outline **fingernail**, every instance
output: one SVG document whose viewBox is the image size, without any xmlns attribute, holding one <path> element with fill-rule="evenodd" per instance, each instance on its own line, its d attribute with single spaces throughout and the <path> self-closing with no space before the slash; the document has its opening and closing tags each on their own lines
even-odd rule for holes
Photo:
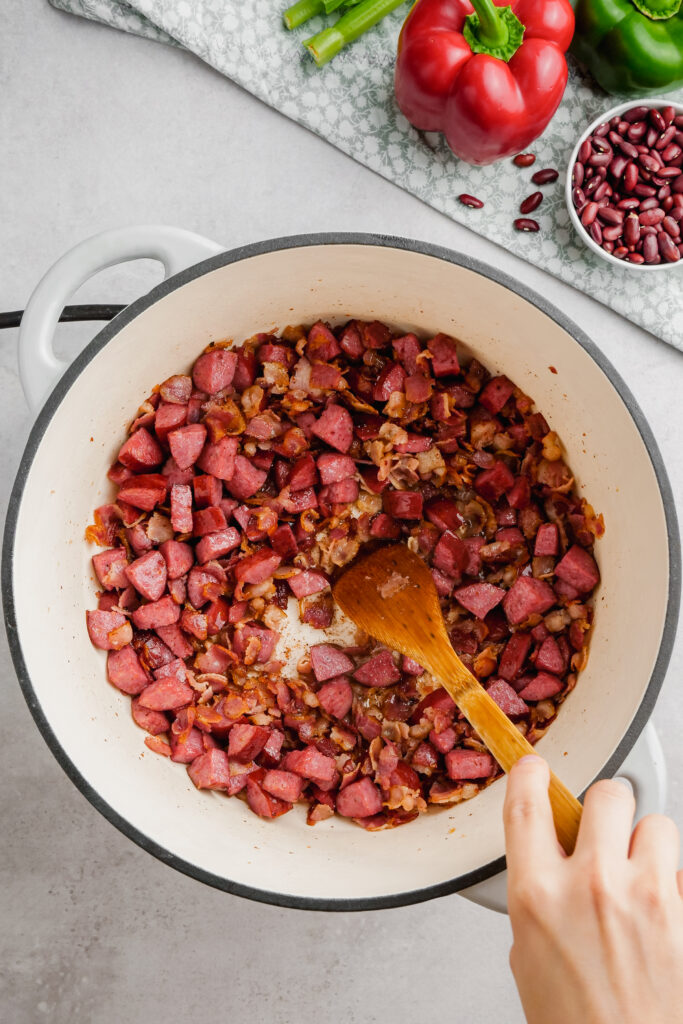
<svg viewBox="0 0 683 1024">
<path fill-rule="evenodd" d="M 533 762 L 537 762 L 541 760 L 539 756 L 535 754 L 526 754 L 515 763 L 515 766 Z"/>
<path fill-rule="evenodd" d="M 629 779 L 621 776 L 615 776 L 615 781 L 622 783 L 632 794 L 634 791 L 633 786 Z"/>
</svg>

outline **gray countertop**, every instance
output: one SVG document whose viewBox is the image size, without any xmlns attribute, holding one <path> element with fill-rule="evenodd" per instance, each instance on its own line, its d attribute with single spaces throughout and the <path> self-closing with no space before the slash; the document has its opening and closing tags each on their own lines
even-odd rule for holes
<svg viewBox="0 0 683 1024">
<path fill-rule="evenodd" d="M 2 704 L 0 753 L 4 783 L 0 861 L 2 1017 L 13 1024 L 116 1024 L 124 1020 L 150 1024 L 218 1017 L 254 1024 L 406 1022 L 426 1019 L 513 1024 L 524 1021 L 506 963 L 511 939 L 508 921 L 454 896 L 414 907 L 363 914 L 326 915 L 261 906 L 211 890 L 167 868 L 136 847 L 99 816 L 62 773 L 33 724 L 16 683 L 4 636 L 0 638 Z M 521 279 L 567 312 L 605 350 L 640 402 L 659 443 L 676 494 L 683 495 L 680 400 L 683 363 L 682 355 L 589 299 L 441 216 L 261 104 L 189 55 L 117 33 L 53 11 L 44 0 L 4 0 L 0 48 L 2 183 L 0 309 L 22 308 L 36 281 L 57 257 L 83 237 L 108 227 L 140 222 L 176 223 L 232 246 L 278 235 L 315 230 L 359 230 L 410 236 L 468 252 Z M 16 331 L 2 334 L 0 373 L 4 398 L 0 415 L 0 475 L 4 505 L 31 422 L 16 372 Z M 679 637 L 655 717 L 670 769 L 669 812 L 681 823 L 683 808 L 681 747 L 683 638 Z M 157 282 L 159 268 L 144 262 L 105 272 L 79 292 L 80 301 L 127 302 Z M 65 352 L 73 352 L 92 335 L 92 328 L 62 327 L 58 339 Z"/>
</svg>

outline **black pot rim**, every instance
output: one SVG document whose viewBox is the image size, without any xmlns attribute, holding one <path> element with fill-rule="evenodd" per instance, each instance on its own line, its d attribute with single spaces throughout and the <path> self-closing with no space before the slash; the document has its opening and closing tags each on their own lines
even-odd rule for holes
<svg viewBox="0 0 683 1024">
<path fill-rule="evenodd" d="M 649 718 L 662 685 L 674 643 L 680 602 L 681 580 L 681 553 L 674 499 L 661 454 L 648 423 L 633 394 L 607 358 L 566 315 L 527 286 L 469 256 L 439 246 L 400 237 L 373 234 L 332 232 L 286 236 L 245 245 L 211 257 L 169 278 L 128 306 L 95 336 L 64 373 L 46 401 L 29 435 L 10 497 L 3 540 L 2 581 L 7 636 L 14 667 L 27 704 L 42 736 L 66 774 L 95 808 L 129 839 L 164 863 L 201 882 L 234 895 L 264 903 L 295 909 L 329 911 L 356 911 L 391 908 L 422 902 L 470 887 L 505 869 L 504 857 L 442 883 L 399 893 L 367 898 L 332 899 L 298 896 L 256 888 L 229 880 L 197 867 L 155 842 L 131 824 L 107 803 L 81 774 L 55 736 L 31 683 L 19 641 L 13 587 L 14 544 L 24 487 L 36 453 L 56 411 L 72 385 L 96 354 L 124 327 L 159 300 L 198 277 L 232 263 L 275 251 L 325 245 L 355 245 L 385 247 L 415 252 L 455 264 L 487 278 L 520 296 L 556 322 L 591 356 L 619 394 L 634 421 L 652 462 L 665 512 L 669 551 L 669 582 L 667 610 L 657 659 L 645 694 L 620 744 L 596 778 L 612 777 L 624 761 Z"/>
</svg>

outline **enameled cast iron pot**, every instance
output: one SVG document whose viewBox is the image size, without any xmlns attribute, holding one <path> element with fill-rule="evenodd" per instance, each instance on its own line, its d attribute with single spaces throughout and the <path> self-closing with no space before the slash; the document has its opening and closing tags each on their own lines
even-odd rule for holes
<svg viewBox="0 0 683 1024">
<path fill-rule="evenodd" d="M 383 320 L 404 331 L 452 333 L 493 371 L 505 373 L 530 395 L 564 441 L 580 490 L 605 517 L 606 534 L 596 547 L 602 575 L 588 665 L 538 750 L 576 793 L 619 769 L 648 720 L 667 666 L 677 621 L 680 578 L 678 536 L 670 487 L 652 434 L 635 400 L 604 356 L 559 310 L 505 276 L 454 252 L 407 240 L 367 235 L 313 235 L 268 241 L 229 251 L 187 232 L 158 227 L 122 229 L 89 239 L 64 257 L 39 285 L 25 313 L 20 340 L 20 373 L 30 404 L 37 409 L 61 375 L 38 417 L 19 469 L 8 513 L 3 560 L 3 594 L 12 655 L 27 702 L 44 737 L 69 776 L 94 805 L 130 838 L 168 864 L 219 888 L 263 901 L 311 909 L 365 909 L 405 904 L 473 886 L 504 868 L 501 812 L 505 784 L 498 781 L 473 800 L 450 808 L 436 808 L 404 828 L 371 834 L 338 817 L 309 828 L 301 807 L 272 823 L 256 818 L 241 801 L 195 791 L 185 769 L 147 751 L 129 713 L 129 700 L 106 682 L 104 654 L 91 646 L 85 627 L 84 609 L 93 606 L 94 580 L 84 533 L 94 507 L 112 498 L 105 472 L 117 451 L 132 413 L 156 383 L 187 368 L 208 341 L 230 337 L 238 342 L 256 332 L 321 318 L 337 323 L 352 317 Z M 105 326 L 68 369 L 53 356 L 52 338 L 61 307 L 84 280 L 103 267 L 141 256 L 160 259 L 171 276 Z M 650 762 L 635 781 L 651 805 L 661 804 L 661 766 Z M 474 898 L 496 903 L 479 890 Z"/>
</svg>

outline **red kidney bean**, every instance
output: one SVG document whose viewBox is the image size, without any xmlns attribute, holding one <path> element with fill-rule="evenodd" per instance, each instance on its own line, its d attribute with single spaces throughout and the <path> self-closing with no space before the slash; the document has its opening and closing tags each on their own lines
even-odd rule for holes
<svg viewBox="0 0 683 1024">
<path fill-rule="evenodd" d="M 640 253 L 634 252 L 630 252 L 626 258 L 628 262 L 640 265 L 644 263 L 644 258 Z"/>
<path fill-rule="evenodd" d="M 592 195 L 599 186 L 601 182 L 600 178 L 594 176 L 584 183 L 584 191 L 587 197 Z"/>
<path fill-rule="evenodd" d="M 683 146 L 683 130 L 677 129 L 676 133 L 673 140 L 677 144 Z"/>
<path fill-rule="evenodd" d="M 673 122 L 676 115 L 676 110 L 672 105 L 668 105 L 660 109 L 660 113 L 666 125 L 669 125 Z"/>
<path fill-rule="evenodd" d="M 600 153 L 611 151 L 611 146 L 605 139 L 594 134 L 591 138 L 591 144 L 594 151 Z"/>
<path fill-rule="evenodd" d="M 583 211 L 580 219 L 584 227 L 590 227 L 597 215 L 598 209 L 598 204 L 593 201 L 587 203 Z"/>
<path fill-rule="evenodd" d="M 611 148 L 608 152 L 597 152 L 593 153 L 588 162 L 590 166 L 597 167 L 595 168 L 607 167 L 611 162 L 613 154 Z M 539 184 L 543 184 L 545 182 L 538 182 Z"/>
<path fill-rule="evenodd" d="M 630 213 L 625 219 L 623 231 L 623 236 L 625 244 L 631 249 L 635 247 L 640 239 L 640 225 L 638 217 L 635 213 Z"/>
<path fill-rule="evenodd" d="M 643 121 L 639 121 L 629 126 L 627 133 L 628 140 L 633 143 L 639 142 L 645 134 L 647 130 L 647 124 Z"/>
<path fill-rule="evenodd" d="M 621 119 L 628 123 L 634 123 L 642 120 L 647 117 L 649 107 L 641 105 L 639 106 L 635 106 L 626 111 L 621 114 Z"/>
<path fill-rule="evenodd" d="M 614 225 L 621 225 L 625 217 L 623 211 L 608 206 L 599 210 L 598 217 L 604 223 Z"/>
<path fill-rule="evenodd" d="M 593 195 L 594 200 L 601 202 L 611 196 L 612 192 L 611 186 L 607 183 L 604 179 L 595 191 Z"/>
<path fill-rule="evenodd" d="M 468 207 L 478 209 L 482 208 L 484 206 L 484 202 L 476 197 L 465 193 L 458 195 L 460 203 Z"/>
<path fill-rule="evenodd" d="M 603 240 L 602 247 L 607 253 L 612 253 L 614 249 L 614 242 L 610 240 L 605 240 L 605 235 L 603 231 Z"/>
<path fill-rule="evenodd" d="M 654 209 L 649 209 L 639 214 L 639 221 L 641 225 L 649 226 L 653 226 L 660 223 L 663 219 L 666 213 L 660 208 L 658 207 Z"/>
<path fill-rule="evenodd" d="M 672 211 L 673 203 L 673 198 L 670 194 L 662 199 L 661 205 L 663 209 L 667 212 Z"/>
<path fill-rule="evenodd" d="M 683 130 L 683 114 L 680 114 L 675 117 L 674 118 L 674 123 L 678 128 L 682 128 Z"/>
<path fill-rule="evenodd" d="M 666 127 L 666 121 L 658 109 L 654 108 L 650 108 L 648 112 L 648 118 L 650 122 L 660 133 L 664 131 Z"/>
<path fill-rule="evenodd" d="M 621 224 L 617 225 L 613 225 L 607 226 L 602 229 L 603 241 L 616 242 L 620 237 L 623 231 Z"/>
<path fill-rule="evenodd" d="M 659 256 L 656 235 L 649 235 L 644 238 L 642 251 L 645 262 L 649 264 L 655 262 L 655 258 Z"/>
<path fill-rule="evenodd" d="M 659 130 L 654 127 L 648 128 L 648 130 L 644 138 L 645 143 L 649 148 L 653 147 L 657 139 L 659 134 Z"/>
<path fill-rule="evenodd" d="M 655 150 L 659 151 L 665 149 L 673 139 L 676 133 L 676 129 L 674 125 L 670 125 L 660 136 L 655 145 Z"/>
<path fill-rule="evenodd" d="M 580 187 L 574 187 L 572 194 L 572 200 L 575 207 L 579 209 L 583 207 L 586 201 L 585 193 L 583 191 Z"/>
<path fill-rule="evenodd" d="M 683 207 L 679 206 L 680 207 L 673 207 L 670 212 L 671 217 L 676 221 L 680 223 L 683 219 Z"/>
<path fill-rule="evenodd" d="M 656 197 L 651 197 L 643 200 L 640 204 L 640 211 L 644 212 L 650 209 L 654 209 L 659 205 Z"/>
<path fill-rule="evenodd" d="M 669 165 L 673 161 L 678 159 L 683 153 L 683 148 L 675 142 L 672 142 L 661 150 L 661 156 L 665 164 Z"/>
<path fill-rule="evenodd" d="M 628 248 L 624 246 L 619 246 L 614 248 L 613 255 L 618 259 L 623 259 L 628 253 Z"/>
<path fill-rule="evenodd" d="M 678 262 L 681 257 L 677 246 L 666 232 L 662 231 L 657 237 L 657 241 L 659 253 L 666 262 Z"/>
<path fill-rule="evenodd" d="M 536 158 L 533 153 L 521 153 L 514 157 L 513 162 L 516 166 L 523 168 L 531 166 L 535 162 Z"/>
<path fill-rule="evenodd" d="M 640 153 L 636 146 L 619 136 L 615 136 L 618 141 L 614 142 L 616 146 L 631 159 L 636 159 Z"/>
<path fill-rule="evenodd" d="M 590 140 L 586 139 L 580 146 L 578 155 L 580 162 L 585 164 L 590 156 L 592 152 L 592 148 Z"/>
<path fill-rule="evenodd" d="M 616 179 L 620 178 L 626 167 L 628 162 L 626 157 L 622 155 L 618 155 L 613 158 L 609 166 L 609 173 Z"/>
<path fill-rule="evenodd" d="M 572 182 L 574 186 L 579 187 L 581 186 L 584 180 L 585 172 L 584 165 L 578 161 L 574 166 L 572 176 Z"/>
<path fill-rule="evenodd" d="M 672 193 L 681 194 L 683 193 L 683 174 L 679 174 L 671 183 Z"/>
<path fill-rule="evenodd" d="M 542 185 L 554 182 L 559 177 L 559 172 L 553 168 L 547 168 L 538 171 L 533 174 L 531 179 L 534 184 Z"/>
<path fill-rule="evenodd" d="M 634 197 L 627 197 L 620 200 L 617 204 L 617 208 L 623 210 L 631 210 L 636 208 L 640 206 L 640 203 L 638 199 Z"/>
<path fill-rule="evenodd" d="M 539 191 L 536 191 L 523 200 L 519 208 L 521 213 L 525 215 L 531 213 L 539 207 L 543 200 L 543 193 Z"/>
<path fill-rule="evenodd" d="M 603 234 L 602 229 L 600 225 L 597 220 L 591 224 L 589 229 L 589 233 L 592 239 L 599 245 L 602 243 L 603 238 Z"/>
<path fill-rule="evenodd" d="M 681 173 L 681 169 L 674 166 L 667 166 L 659 168 L 658 172 L 658 176 L 668 181 L 677 178 Z"/>
<path fill-rule="evenodd" d="M 609 130 L 609 122 L 604 122 L 595 129 L 593 133 L 594 136 L 600 138 L 606 136 Z"/>
<path fill-rule="evenodd" d="M 513 221 L 513 227 L 517 230 L 523 232 L 537 232 L 541 229 L 539 225 L 535 220 L 528 218 L 519 218 Z"/>
<path fill-rule="evenodd" d="M 639 183 L 634 188 L 633 190 L 636 195 L 642 198 L 647 198 L 656 195 L 656 188 L 653 187 L 644 183 Z"/>
<path fill-rule="evenodd" d="M 680 229 L 679 225 L 675 219 L 669 216 L 665 216 L 661 222 L 663 230 L 669 235 L 676 240 L 678 240 L 680 233 Z"/>
<path fill-rule="evenodd" d="M 640 165 L 645 171 L 654 172 L 659 168 L 659 162 L 649 153 L 641 153 L 638 158 L 638 161 Z"/>
<path fill-rule="evenodd" d="M 656 235 L 660 229 L 659 225 L 655 226 L 651 225 L 645 225 L 640 227 L 640 233 L 642 239 L 647 235 L 651 234 Z"/>
<path fill-rule="evenodd" d="M 662 202 L 665 198 L 669 198 L 671 194 L 671 189 L 669 184 L 660 187 L 657 193 L 657 198 Z"/>
<path fill-rule="evenodd" d="M 634 191 L 637 186 L 639 173 L 637 165 L 632 162 L 629 162 L 626 167 L 623 176 L 623 183 L 624 189 L 628 192 Z"/>
</svg>

